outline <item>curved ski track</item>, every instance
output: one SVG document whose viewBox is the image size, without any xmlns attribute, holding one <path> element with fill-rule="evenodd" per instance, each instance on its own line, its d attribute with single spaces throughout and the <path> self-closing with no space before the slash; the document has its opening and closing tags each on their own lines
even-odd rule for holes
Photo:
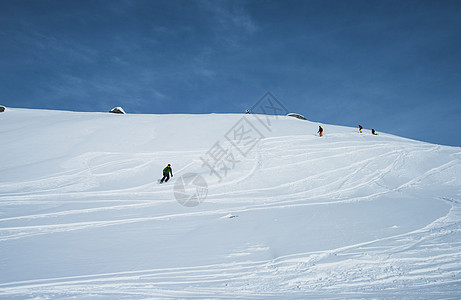
<svg viewBox="0 0 461 300">
<path fill-rule="evenodd" d="M 206 205 L 189 211 L 179 206 L 172 197 L 172 185 L 158 185 L 149 182 L 115 190 L 98 189 L 101 180 L 111 180 L 125 174 L 150 172 L 153 159 L 144 154 L 129 156 L 114 153 L 110 160 L 104 158 L 108 153 L 91 153 L 84 157 L 78 157 L 71 163 L 84 165 L 79 169 L 74 169 L 32 182 L 1 184 L 0 205 L 0 248 L 9 241 L 44 237 L 70 231 L 90 232 L 97 228 L 139 223 L 153 223 L 165 220 L 189 219 L 199 216 L 209 216 L 218 219 L 230 212 L 238 215 L 250 211 L 280 210 L 287 207 L 322 206 L 334 206 L 343 203 L 369 201 L 407 189 L 417 189 L 439 173 L 451 171 L 459 175 L 460 167 L 459 153 L 452 154 L 444 161 L 434 161 L 432 167 L 415 177 L 411 174 L 394 175 L 416 161 L 411 158 L 422 151 L 431 153 L 441 150 L 431 145 L 402 143 L 398 148 L 385 143 L 377 144 L 358 143 L 352 147 L 340 142 L 324 145 L 312 145 L 302 137 L 292 137 L 289 145 L 284 138 L 271 138 L 263 140 L 252 157 L 247 160 L 254 165 L 248 173 L 226 182 L 210 184 Z M 458 297 L 461 291 L 461 203 L 460 194 L 437 198 L 451 206 L 449 212 L 424 227 L 408 232 L 400 233 L 338 248 L 280 256 L 265 260 L 238 260 L 234 262 L 185 267 L 126 270 L 50 278 L 0 282 L 0 298 L 40 297 L 77 298 L 179 298 L 280 299 L 288 295 L 295 297 L 361 298 L 366 297 L 398 297 L 401 290 L 405 288 L 407 297 L 439 297 L 437 286 L 443 286 L 443 298 Z M 297 178 L 292 181 L 281 178 L 260 178 L 268 172 L 287 174 L 298 169 L 309 170 L 304 178 Z M 201 152 L 182 153 L 193 162 Z M 24 214 L 13 216 L 6 213 L 13 207 Z M 305 153 L 293 149 L 293 143 L 296 147 L 309 149 Z M 323 164 L 324 172 L 316 173 L 316 167 Z M 186 165 L 177 175 L 194 166 Z M 171 213 L 172 206 L 177 206 L 177 212 Z M 260 195 L 269 193 L 273 195 L 269 198 Z M 226 204 L 216 209 L 218 203 Z"/>
</svg>

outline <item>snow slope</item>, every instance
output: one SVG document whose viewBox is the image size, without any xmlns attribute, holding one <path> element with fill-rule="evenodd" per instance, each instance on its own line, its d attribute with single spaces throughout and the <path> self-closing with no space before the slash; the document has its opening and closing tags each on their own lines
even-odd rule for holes
<svg viewBox="0 0 461 300">
<path fill-rule="evenodd" d="M 224 114 L 196 115 L 124 115 L 17 109 L 7 109 L 0 117 L 0 299 L 47 298 L 111 299 L 176 298 L 282 299 L 297 298 L 458 298 L 461 293 L 461 149 L 419 142 L 381 133 L 374 137 L 367 129 L 360 135 L 357 129 L 323 124 L 325 137 L 315 136 L 319 124 L 288 117 Z M 198 174 L 207 183 L 206 197 L 202 194 L 199 205 L 191 207 L 181 205 L 174 196 L 186 173 Z M 170 162 L 175 175 L 169 183 L 158 185 L 162 170 Z M 208 166 L 219 159 L 222 168 L 214 174 Z M 193 195 L 195 188 L 190 185 L 182 192 Z"/>
</svg>

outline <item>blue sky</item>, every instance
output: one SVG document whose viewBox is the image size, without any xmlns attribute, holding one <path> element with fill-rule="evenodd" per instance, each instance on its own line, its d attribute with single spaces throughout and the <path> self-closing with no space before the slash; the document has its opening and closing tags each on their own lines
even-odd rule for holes
<svg viewBox="0 0 461 300">
<path fill-rule="evenodd" d="M 303 114 L 310 120 L 330 124 L 358 126 L 440 144 L 461 146 L 461 1 L 350 0 L 286 1 L 196 1 L 62 0 L 48 1 L 0 0 L 0 104 L 11 107 L 38 108 L 85 111 L 105 111 L 120 105 L 129 113 L 216 113 L 243 112 L 269 91 L 290 111 Z"/>
</svg>

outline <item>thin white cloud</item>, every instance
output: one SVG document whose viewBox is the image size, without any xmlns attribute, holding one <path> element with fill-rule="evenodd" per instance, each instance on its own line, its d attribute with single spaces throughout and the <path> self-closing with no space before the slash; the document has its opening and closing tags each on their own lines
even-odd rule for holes
<svg viewBox="0 0 461 300">
<path fill-rule="evenodd" d="M 34 62 L 40 62 L 40 60 L 53 60 L 61 59 L 70 62 L 86 64 L 95 63 L 99 54 L 96 50 L 86 46 L 76 41 L 65 38 L 59 38 L 51 34 L 47 34 L 35 31 L 29 32 L 16 32 L 16 39 L 18 43 L 27 49 L 34 49 L 33 55 L 35 60 L 39 60 Z"/>
<path fill-rule="evenodd" d="M 209 14 L 212 21 L 213 30 L 215 31 L 215 36 L 217 39 L 231 47 L 239 47 L 243 45 L 245 40 L 251 37 L 258 32 L 259 28 L 248 12 L 245 8 L 244 2 L 238 1 L 201 1 L 200 6 L 205 12 Z"/>
</svg>

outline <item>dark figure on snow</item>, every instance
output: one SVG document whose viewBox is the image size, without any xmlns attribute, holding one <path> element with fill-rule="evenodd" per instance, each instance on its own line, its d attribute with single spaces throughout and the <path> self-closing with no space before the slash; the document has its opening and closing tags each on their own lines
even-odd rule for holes
<svg viewBox="0 0 461 300">
<path fill-rule="evenodd" d="M 250 114 L 250 112 L 247 108 L 246 113 L 246 114 Z"/>
<path fill-rule="evenodd" d="M 360 124 L 359 126 L 359 132 L 362 133 L 362 130 L 363 128 Z"/>
<path fill-rule="evenodd" d="M 170 173 L 172 178 L 173 176 L 171 166 L 169 163 L 163 170 L 163 177 L 160 182 L 161 183 L 163 183 L 163 181 L 167 182 L 169 180 L 170 176 Z"/>
<path fill-rule="evenodd" d="M 375 135 L 379 135 L 374 131 L 376 130 L 372 129 L 372 134 Z"/>
<path fill-rule="evenodd" d="M 320 125 L 319 128 L 318 132 L 320 137 L 324 136 L 323 135 L 323 129 Z"/>
</svg>

